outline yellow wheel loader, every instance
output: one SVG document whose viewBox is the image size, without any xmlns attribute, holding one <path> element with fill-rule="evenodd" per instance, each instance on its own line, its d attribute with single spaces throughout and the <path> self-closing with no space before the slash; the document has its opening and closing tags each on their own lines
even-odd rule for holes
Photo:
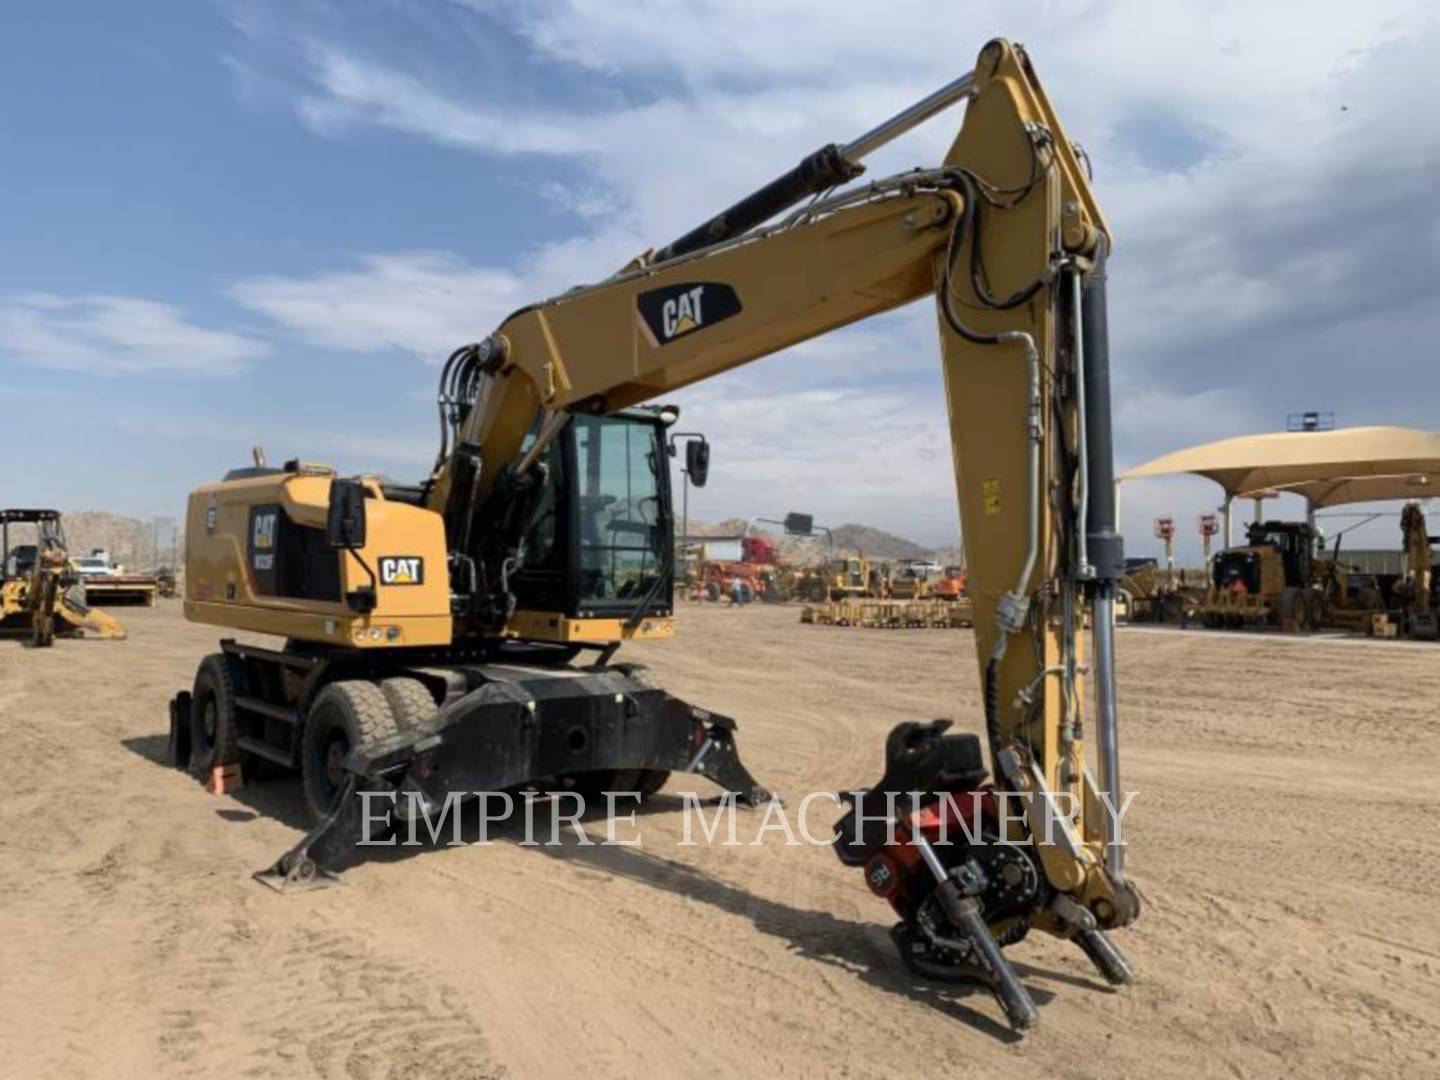
<svg viewBox="0 0 1440 1080">
<path fill-rule="evenodd" d="M 0 634 L 24 635 L 35 647 L 49 647 L 56 637 L 92 637 L 111 640 L 123 640 L 127 633 L 117 619 L 87 605 L 83 584 L 68 555 L 59 511 L 48 509 L 0 509 Z M 33 543 L 12 542 L 12 528 L 27 528 L 33 535 Z"/>
<path fill-rule="evenodd" d="M 1003 952 L 1033 929 L 1075 942 L 1112 983 L 1128 982 L 1131 968 L 1106 935 L 1138 917 L 1139 899 L 1125 876 L 1111 611 L 1125 561 L 1115 521 L 1105 283 L 1111 237 L 1090 185 L 1087 160 L 1065 133 L 1024 51 L 998 39 L 983 48 L 975 69 L 856 139 L 829 146 L 671 244 L 635 258 L 614 277 L 524 306 L 479 343 L 458 348 L 443 368 L 439 396 L 442 440 L 434 471 L 411 487 L 303 463 L 240 470 L 191 494 L 186 527 L 185 613 L 191 620 L 276 638 L 273 648 L 224 641 L 172 707 L 172 731 L 188 730 L 197 769 L 249 758 L 300 770 L 316 827 L 267 874 L 281 888 L 314 882 L 344 862 L 382 807 L 392 828 L 440 811 L 462 795 L 534 783 L 553 789 L 653 791 L 671 769 L 697 772 L 751 801 L 766 795 L 739 761 L 734 721 L 673 696 L 615 657 L 626 642 L 672 636 L 673 522 L 664 434 L 677 412 L 644 403 L 825 332 L 927 297 L 936 310 L 984 702 L 978 735 L 947 733 L 946 722 L 897 726 L 886 745 L 886 773 L 843 820 L 835 850 L 899 916 L 894 936 L 904 962 L 926 978 L 989 986 L 1016 1029 L 1036 1022 L 1036 1005 Z M 962 101 L 965 119 L 940 164 L 851 186 L 869 153 Z M 975 819 L 972 835 L 936 838 L 953 806 Z"/>
</svg>

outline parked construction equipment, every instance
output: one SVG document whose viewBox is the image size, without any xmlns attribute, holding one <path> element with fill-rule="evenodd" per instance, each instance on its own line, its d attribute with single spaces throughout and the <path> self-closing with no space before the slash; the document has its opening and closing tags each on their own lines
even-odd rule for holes
<svg viewBox="0 0 1440 1080">
<path fill-rule="evenodd" d="M 1213 559 L 1210 593 L 1199 612 L 1205 626 L 1233 626 L 1266 624 L 1289 630 L 1316 630 L 1323 622 L 1323 595 L 1316 587 L 1315 529 L 1306 523 L 1271 521 L 1251 524 L 1247 531 L 1248 545 L 1219 552 Z"/>
<path fill-rule="evenodd" d="M 226 640 L 173 705 L 176 725 L 189 719 L 197 768 L 248 756 L 299 769 L 316 827 L 266 875 L 280 887 L 309 883 L 352 851 L 363 829 L 359 790 L 390 797 L 396 824 L 439 810 L 453 794 L 532 784 L 653 791 L 671 769 L 691 769 L 753 800 L 766 796 L 737 758 L 733 721 L 670 696 L 612 657 L 624 641 L 671 636 L 672 527 L 665 431 L 677 411 L 636 409 L 640 403 L 925 296 L 936 301 L 990 752 L 990 792 L 980 738 L 930 725 L 900 724 L 887 746 L 887 772 L 871 794 L 922 792 L 927 813 L 951 792 L 1015 844 L 933 844 L 928 826 L 904 813 L 897 824 L 915 833 L 901 853 L 861 826 L 837 851 L 899 914 L 896 942 L 906 963 L 930 979 L 977 981 L 992 989 L 1014 1028 L 1034 1024 L 1037 1008 L 1001 949 L 1034 928 L 1075 942 L 1111 983 L 1129 982 L 1131 970 L 1104 933 L 1136 919 L 1140 900 L 1124 874 L 1111 612 L 1124 561 L 1115 521 L 1105 284 L 1110 237 L 1083 164 L 1021 50 L 1000 39 L 985 46 L 975 70 L 846 146 L 828 145 L 787 174 L 610 279 L 523 307 L 482 343 L 457 349 L 441 374 L 442 443 L 434 474 L 412 488 L 302 463 L 240 470 L 191 494 L 187 518 L 186 613 L 191 620 L 286 639 L 274 650 Z M 942 165 L 830 193 L 860 173 L 860 159 L 895 136 L 963 99 L 966 118 Z M 1082 731 L 1098 738 L 1098 773 L 1086 767 Z M 1074 810 L 1056 821 L 1057 795 Z M 1094 674 L 1094 715 L 1084 683 Z"/>
<path fill-rule="evenodd" d="M 119 640 L 127 635 L 122 625 L 112 617 L 87 605 L 80 578 L 74 568 L 66 548 L 60 512 L 50 509 L 0 509 L 0 632 L 23 633 L 36 647 L 49 647 L 56 637 L 85 637 Z M 34 543 L 12 542 L 12 528 L 21 527 L 33 532 Z"/>
<path fill-rule="evenodd" d="M 89 556 L 72 557 L 72 563 L 84 586 L 86 601 L 90 604 L 140 604 L 154 607 L 160 592 L 160 584 L 157 575 L 127 572 L 124 567 L 113 564 L 108 553 L 103 550 L 93 550 Z"/>
<path fill-rule="evenodd" d="M 710 558 L 708 541 L 704 546 L 706 557 L 697 561 L 689 586 L 693 598 L 712 602 L 730 598 L 746 604 L 758 600 L 772 602 L 782 599 L 780 579 L 782 568 L 778 545 L 766 536 L 746 535 L 739 538 L 735 546 L 741 558 L 737 559 Z"/>
<path fill-rule="evenodd" d="M 883 592 L 883 579 L 879 565 L 862 554 L 831 557 L 818 566 L 801 570 L 794 586 L 794 597 L 814 603 L 881 596 Z"/>
<path fill-rule="evenodd" d="M 1440 640 L 1440 578 L 1434 568 L 1436 538 L 1429 534 L 1423 509 L 1417 501 L 1410 501 L 1404 505 L 1401 515 L 1402 540 L 1406 559 L 1406 572 L 1396 587 L 1396 597 L 1406 635 L 1417 640 Z"/>
<path fill-rule="evenodd" d="M 1126 574 L 1120 589 L 1123 600 L 1123 615 L 1126 621 L 1134 623 L 1180 623 L 1203 602 L 1207 591 L 1204 586 L 1196 587 L 1185 583 L 1183 573 L 1170 568 L 1162 571 L 1156 559 L 1148 557 L 1126 559 Z"/>
<path fill-rule="evenodd" d="M 969 599 L 949 600 L 932 599 L 886 600 L 851 599 L 806 605 L 801 612 L 801 622 L 809 624 L 891 629 L 914 628 L 933 628 L 954 629 L 974 626 L 974 611 Z"/>
</svg>

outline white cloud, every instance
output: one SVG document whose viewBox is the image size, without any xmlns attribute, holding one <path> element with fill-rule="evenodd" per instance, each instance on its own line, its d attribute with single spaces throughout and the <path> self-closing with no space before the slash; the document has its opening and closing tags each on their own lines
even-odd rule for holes
<svg viewBox="0 0 1440 1080">
<path fill-rule="evenodd" d="M 540 0 L 526 5 L 470 0 L 466 6 L 520 34 L 536 71 L 563 71 L 564 100 L 548 99 L 541 78 L 514 87 L 481 69 L 429 71 L 342 41 L 308 49 L 295 104 L 305 122 L 330 134 L 380 128 L 507 160 L 526 154 L 569 170 L 536 187 L 543 199 L 576 213 L 577 235 L 487 267 L 442 254 L 372 255 L 351 271 L 241 283 L 233 295 L 319 343 L 363 351 L 395 345 L 433 358 L 486 333 L 513 307 L 610 273 L 639 249 L 667 241 L 826 142 L 849 138 L 970 66 L 987 27 L 1026 43 L 1071 136 L 1084 141 L 1097 165 L 1097 190 L 1118 238 L 1110 295 L 1122 456 L 1130 461 L 1222 434 L 1275 426 L 1286 411 L 1312 406 L 1356 409 L 1341 421 L 1384 420 L 1387 407 L 1431 414 L 1440 402 L 1440 378 L 1410 366 L 1402 401 L 1382 390 L 1356 394 L 1355 365 L 1365 363 L 1360 327 L 1382 332 L 1388 358 L 1418 355 L 1434 331 L 1427 286 L 1440 268 L 1440 208 L 1431 195 L 1440 128 L 1417 122 L 1413 102 L 1440 94 L 1439 35 L 1430 4 L 1414 0 L 1365 5 L 1257 5 L 1239 0 L 1166 4 L 1143 0 L 1057 0 L 1037 5 L 968 3 L 963 18 L 926 0 L 836 0 L 821 13 L 807 0 L 627 0 Z M 920 304 L 887 322 L 848 329 L 682 396 L 737 480 L 706 491 L 721 516 L 750 513 L 759 495 L 893 507 L 886 521 L 954 505 L 947 460 L 938 462 L 932 444 L 946 444 L 937 382 L 914 374 L 938 365 L 931 312 Z M 871 175 L 939 160 L 959 118 L 951 116 L 880 152 Z M 798 481 L 773 462 L 806 462 Z M 899 368 L 908 378 L 892 386 L 877 374 Z M 857 434 L 856 416 L 886 435 Z M 931 442 L 908 433 L 924 423 Z"/>
<path fill-rule="evenodd" d="M 299 278 L 276 276 L 247 279 L 234 284 L 229 291 L 234 300 L 273 319 L 317 345 L 363 353 L 400 349 L 437 363 L 459 344 L 480 340 L 510 312 L 531 298 L 519 276 L 506 270 L 473 266 L 445 253 L 413 252 L 363 257 L 358 268 Z"/>
<path fill-rule="evenodd" d="M 876 523 L 938 545 L 955 543 L 957 524 L 953 468 L 938 370 L 922 392 L 877 387 L 818 385 L 776 389 L 758 375 L 734 372 L 673 397 L 682 407 L 681 429 L 706 432 L 714 444 L 710 482 L 704 490 L 690 492 L 692 518 L 714 521 L 732 517 L 782 517 L 787 511 L 812 512 L 821 523 L 834 526 L 849 522 Z"/>
<path fill-rule="evenodd" d="M 448 145 L 505 154 L 533 153 L 569 155 L 594 151 L 600 147 L 572 117 L 551 117 L 541 112 L 526 112 L 472 103 L 462 105 L 434 91 L 417 78 L 364 62 L 332 47 L 314 46 L 309 50 L 316 92 L 302 97 L 297 106 L 304 121 L 322 133 L 334 133 L 354 124 L 369 124 L 422 135 Z"/>
<path fill-rule="evenodd" d="M 163 373 L 194 375 L 227 375 L 239 372 L 248 362 L 268 354 L 268 345 L 248 335 L 205 328 L 191 323 L 177 307 L 147 299 L 107 295 L 61 296 L 45 293 L 26 293 L 0 297 L 0 346 L 23 363 L 42 368 L 77 371 L 106 376 Z"/>
<path fill-rule="evenodd" d="M 238 420 L 233 416 L 191 410 L 185 413 L 132 406 L 122 410 L 105 409 L 97 399 L 77 399 L 77 403 L 126 435 L 192 444 L 199 442 L 223 445 L 233 451 L 235 464 L 247 460 L 251 447 L 258 445 L 266 450 L 269 462 L 276 465 L 293 457 L 334 465 L 344 473 L 393 471 L 405 478 L 428 472 L 435 459 L 435 441 L 425 435 L 395 436 L 378 429 L 361 433 L 333 430 L 312 424 L 301 427 L 279 423 L 262 415 L 250 415 Z"/>
</svg>

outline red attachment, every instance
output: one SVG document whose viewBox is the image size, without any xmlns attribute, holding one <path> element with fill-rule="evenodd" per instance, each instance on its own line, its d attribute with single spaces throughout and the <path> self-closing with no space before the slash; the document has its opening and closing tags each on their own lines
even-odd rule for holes
<svg viewBox="0 0 1440 1080">
<path fill-rule="evenodd" d="M 778 545 L 770 537 L 758 536 L 750 536 L 742 539 L 743 561 L 750 564 L 765 565 L 778 565 L 781 561 Z"/>
<path fill-rule="evenodd" d="M 967 835 L 979 839 L 980 817 L 997 815 L 993 793 L 983 790 L 977 791 L 957 792 L 922 810 L 916 820 L 926 838 L 932 841 L 939 840 L 943 820 L 945 836 L 951 839 L 967 840 Z"/>
<path fill-rule="evenodd" d="M 917 898 L 928 879 L 929 871 L 924 865 L 918 847 L 910 843 L 912 831 L 905 823 L 896 823 L 894 830 L 894 841 L 869 859 L 864 868 L 867 884 L 875 894 L 887 900 L 898 914 L 904 916 Z M 993 791 L 982 790 L 953 793 L 921 811 L 911 819 L 928 841 L 936 842 L 940 840 L 943 822 L 945 835 L 950 843 L 965 842 L 968 836 L 979 838 L 980 818 L 997 816 L 997 807 Z"/>
</svg>

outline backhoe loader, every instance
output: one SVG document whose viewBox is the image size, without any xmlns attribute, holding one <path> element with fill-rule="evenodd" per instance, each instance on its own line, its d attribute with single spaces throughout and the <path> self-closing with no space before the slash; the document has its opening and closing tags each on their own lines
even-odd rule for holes
<svg viewBox="0 0 1440 1080">
<path fill-rule="evenodd" d="M 185 612 L 191 620 L 285 639 L 274 649 L 225 641 L 172 706 L 172 731 L 189 722 L 195 768 L 252 758 L 299 769 L 316 827 L 261 878 L 283 889 L 315 884 L 351 854 L 364 822 L 358 793 L 386 793 L 397 826 L 459 794 L 533 785 L 653 792 L 675 768 L 699 773 L 752 802 L 767 796 L 740 762 L 732 720 L 672 696 L 614 657 L 624 642 L 672 636 L 673 527 L 664 434 L 677 412 L 644 403 L 810 338 L 928 296 L 935 303 L 984 703 L 980 736 L 946 732 L 947 721 L 901 724 L 889 737 L 885 775 L 845 817 L 835 848 L 899 914 L 894 937 L 906 964 L 929 979 L 978 981 L 991 988 L 1016 1029 L 1035 1023 L 1036 1007 L 1002 951 L 1034 928 L 1077 943 L 1112 983 L 1128 982 L 1131 968 L 1105 934 L 1136 919 L 1140 903 L 1124 872 L 1111 611 L 1125 561 L 1115 519 L 1105 287 L 1110 231 L 1093 196 L 1085 154 L 1066 137 L 1024 50 L 998 39 L 984 46 L 975 69 L 851 142 L 827 147 L 664 248 L 638 256 L 612 277 L 521 308 L 482 341 L 455 350 L 441 372 L 441 446 L 433 474 L 411 487 L 304 463 L 244 469 L 194 491 L 187 506 Z M 941 164 L 856 185 L 865 157 L 907 130 L 963 101 L 965 119 Z M 943 844 L 938 833 L 957 809 L 981 820 L 976 836 Z M 1097 737 L 1096 770 L 1085 759 L 1087 730 Z"/>
<path fill-rule="evenodd" d="M 1396 589 L 1402 610 L 1402 620 L 1408 637 L 1423 640 L 1440 640 L 1440 617 L 1437 613 L 1436 594 L 1437 578 L 1434 572 L 1434 545 L 1437 541 L 1429 533 L 1423 508 L 1418 501 L 1409 501 L 1404 505 L 1401 515 L 1401 531 L 1407 569 Z"/>
<path fill-rule="evenodd" d="M 52 645 L 56 636 L 120 640 L 126 638 L 126 630 L 114 617 L 88 606 L 79 574 L 73 566 L 66 547 L 60 513 L 52 509 L 4 509 L 0 511 L 0 633 L 20 633 L 38 648 Z M 31 527 L 36 542 L 11 544 L 13 526 Z"/>
</svg>

